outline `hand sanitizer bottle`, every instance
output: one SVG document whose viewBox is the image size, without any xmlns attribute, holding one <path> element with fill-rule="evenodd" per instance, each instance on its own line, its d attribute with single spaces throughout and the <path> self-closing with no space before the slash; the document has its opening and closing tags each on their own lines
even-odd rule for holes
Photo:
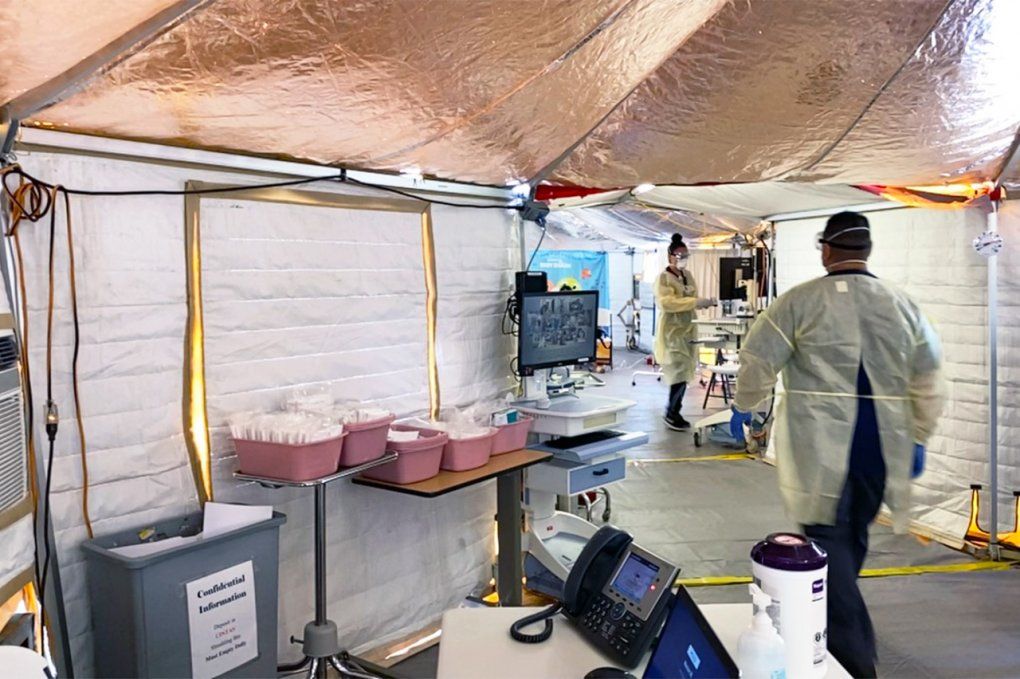
<svg viewBox="0 0 1020 679">
<path fill-rule="evenodd" d="M 738 663 L 742 679 L 785 679 L 785 644 L 775 628 L 767 610 L 772 601 L 770 597 L 756 585 L 752 583 L 749 588 L 755 605 L 755 612 L 750 626 L 742 634 L 738 643 Z"/>
</svg>

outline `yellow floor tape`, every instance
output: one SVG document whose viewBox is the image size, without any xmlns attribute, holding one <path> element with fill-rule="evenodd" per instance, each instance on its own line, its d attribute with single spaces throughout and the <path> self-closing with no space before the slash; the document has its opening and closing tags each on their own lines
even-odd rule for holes
<svg viewBox="0 0 1020 679">
<path fill-rule="evenodd" d="M 925 574 L 980 571 L 1001 571 L 1010 569 L 1012 565 L 1006 562 L 984 561 L 953 564 L 927 565 L 866 569 L 861 570 L 860 577 L 868 578 L 904 576 Z M 678 578 L 675 583 L 686 587 L 719 586 L 751 583 L 751 576 L 708 576 L 697 578 Z"/>
<path fill-rule="evenodd" d="M 746 453 L 731 453 L 729 454 L 722 454 L 694 457 L 660 458 L 630 459 L 629 463 L 667 463 L 690 462 L 717 461 L 748 460 L 756 459 L 757 456 Z"/>
</svg>

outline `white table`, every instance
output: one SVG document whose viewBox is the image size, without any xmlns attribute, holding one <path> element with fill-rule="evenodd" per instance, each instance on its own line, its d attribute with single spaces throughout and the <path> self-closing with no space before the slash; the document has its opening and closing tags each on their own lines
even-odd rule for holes
<svg viewBox="0 0 1020 679">
<path fill-rule="evenodd" d="M 562 616 L 557 616 L 552 637 L 543 644 L 524 644 L 512 640 L 508 631 L 512 622 L 541 609 L 533 608 L 466 608 L 450 610 L 443 617 L 437 679 L 522 679 L 582 679 L 587 672 L 598 667 L 618 665 L 595 648 Z M 712 604 L 699 607 L 725 647 L 735 658 L 738 639 L 751 619 L 751 604 Z M 849 679 L 850 675 L 830 656 L 826 679 Z M 630 671 L 640 679 L 647 657 L 638 668 Z"/>
</svg>

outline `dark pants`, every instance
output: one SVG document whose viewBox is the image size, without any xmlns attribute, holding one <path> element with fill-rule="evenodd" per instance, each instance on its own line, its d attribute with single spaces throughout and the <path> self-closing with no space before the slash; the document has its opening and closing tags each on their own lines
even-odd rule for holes
<svg viewBox="0 0 1020 679">
<path fill-rule="evenodd" d="M 670 386 L 669 398 L 665 415 L 671 419 L 679 419 L 681 415 L 682 402 L 686 391 L 687 386 L 687 382 L 680 382 Z"/>
<path fill-rule="evenodd" d="M 885 486 L 884 476 L 853 476 L 848 478 L 840 503 L 836 526 L 814 525 L 804 527 L 805 534 L 821 546 L 828 553 L 828 650 L 853 677 L 877 677 L 875 665 L 877 655 L 874 629 L 865 603 L 858 585 L 858 577 L 867 553 L 869 525 L 879 510 Z"/>
<path fill-rule="evenodd" d="M 821 546 L 828 554 L 828 609 L 827 632 L 828 650 L 853 677 L 875 677 L 877 654 L 874 629 L 857 581 L 868 550 L 869 526 L 879 511 L 884 493 L 886 477 L 873 399 L 867 398 L 858 399 L 858 413 L 851 447 L 848 476 L 839 502 L 835 525 L 813 525 L 804 527 L 805 534 Z M 858 394 L 868 396 L 872 393 L 869 380 L 861 367 L 858 377 Z"/>
</svg>

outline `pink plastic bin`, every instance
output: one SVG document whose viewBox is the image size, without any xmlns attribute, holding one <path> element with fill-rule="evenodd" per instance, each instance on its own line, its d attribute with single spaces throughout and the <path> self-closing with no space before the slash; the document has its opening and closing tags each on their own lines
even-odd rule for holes
<svg viewBox="0 0 1020 679">
<path fill-rule="evenodd" d="M 488 433 L 474 437 L 458 439 L 449 439 L 444 448 L 443 452 L 441 468 L 450 471 L 465 471 L 485 465 L 489 461 L 493 447 L 493 440 L 497 432 L 495 428 L 490 428 Z"/>
<path fill-rule="evenodd" d="M 386 449 L 398 454 L 398 460 L 364 471 L 365 477 L 396 484 L 408 484 L 422 481 L 435 476 L 439 473 L 443 450 L 448 438 L 446 433 L 433 430 L 422 430 L 403 425 L 393 425 L 392 429 L 399 431 L 407 431 L 416 430 L 420 432 L 420 438 L 414 441 L 402 442 L 387 442 Z"/>
<path fill-rule="evenodd" d="M 344 429 L 347 435 L 339 463 L 339 467 L 353 467 L 377 459 L 385 454 L 389 427 L 395 418 L 394 414 L 385 417 L 370 421 L 345 425 Z"/>
<path fill-rule="evenodd" d="M 493 439 L 492 448 L 492 455 L 499 455 L 518 450 L 524 448 L 534 419 L 520 414 L 517 422 L 496 427 L 497 431 Z"/>
<path fill-rule="evenodd" d="M 236 439 L 234 441 L 241 472 L 250 475 L 294 481 L 307 481 L 327 476 L 336 473 L 344 444 L 346 432 L 339 437 L 315 443 L 295 445 Z"/>
</svg>

